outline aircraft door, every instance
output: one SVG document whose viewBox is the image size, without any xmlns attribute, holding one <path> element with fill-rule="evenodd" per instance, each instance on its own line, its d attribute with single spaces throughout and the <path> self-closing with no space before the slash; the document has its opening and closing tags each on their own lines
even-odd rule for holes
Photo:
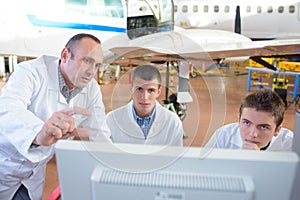
<svg viewBox="0 0 300 200">
<path fill-rule="evenodd" d="M 146 35 L 152 34 L 153 33 L 165 31 L 169 31 L 174 29 L 174 6 L 172 0 L 143 0 L 139 1 L 133 0 L 128 0 L 128 7 L 127 30 L 128 38 L 132 39 Z"/>
</svg>

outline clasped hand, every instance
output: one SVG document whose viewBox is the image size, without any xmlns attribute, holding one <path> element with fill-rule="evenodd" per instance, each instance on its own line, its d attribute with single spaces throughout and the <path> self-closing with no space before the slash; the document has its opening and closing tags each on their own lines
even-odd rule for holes
<svg viewBox="0 0 300 200">
<path fill-rule="evenodd" d="M 260 150 L 257 144 L 256 144 L 252 142 L 250 142 L 246 140 L 246 141 L 243 142 L 243 144 L 242 149 L 253 150 Z"/>
</svg>

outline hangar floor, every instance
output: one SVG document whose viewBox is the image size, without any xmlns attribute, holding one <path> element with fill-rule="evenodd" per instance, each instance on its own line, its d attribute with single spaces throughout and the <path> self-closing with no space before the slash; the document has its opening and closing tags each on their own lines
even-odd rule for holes
<svg viewBox="0 0 300 200">
<path fill-rule="evenodd" d="M 223 124 L 237 121 L 238 117 L 238 111 L 240 102 L 243 97 L 248 94 L 247 87 L 247 75 L 244 73 L 240 73 L 244 75 L 232 76 L 218 76 L 214 75 L 202 76 L 198 76 L 195 78 L 190 78 L 190 92 L 193 98 L 193 102 L 186 105 L 187 107 L 187 114 L 183 121 L 185 133 L 184 145 L 189 146 L 203 146 L 207 141 L 215 129 Z M 104 82 L 105 84 L 101 85 L 101 89 L 103 94 L 103 101 L 106 107 L 106 112 L 126 103 L 130 99 L 129 90 L 130 83 L 128 78 L 131 75 L 126 73 L 121 75 L 120 78 L 117 82 L 112 78 L 108 77 Z M 58 180 L 55 157 L 48 163 L 43 199 L 46 199 L 49 195 L 58 185 Z M 294 103 L 290 103 L 286 112 L 284 126 L 294 131 L 294 122 L 296 107 Z M 174 85 L 178 84 L 176 78 L 170 77 L 172 82 L 170 87 L 169 94 L 175 89 Z M 159 100 L 160 104 L 164 100 L 166 91 L 164 90 Z M 292 100 L 292 96 L 288 94 L 288 101 Z M 257 88 L 252 87 L 251 91 L 257 90 Z"/>
</svg>

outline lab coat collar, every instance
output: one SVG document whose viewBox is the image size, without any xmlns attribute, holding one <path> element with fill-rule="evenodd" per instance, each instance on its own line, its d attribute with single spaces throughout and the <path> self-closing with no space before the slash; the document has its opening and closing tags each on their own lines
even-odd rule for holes
<svg viewBox="0 0 300 200">
<path fill-rule="evenodd" d="M 232 135 L 231 145 L 233 149 L 241 149 L 243 144 L 242 137 L 241 139 L 240 129 L 238 125 L 237 124 L 236 130 L 234 135 Z"/>
</svg>

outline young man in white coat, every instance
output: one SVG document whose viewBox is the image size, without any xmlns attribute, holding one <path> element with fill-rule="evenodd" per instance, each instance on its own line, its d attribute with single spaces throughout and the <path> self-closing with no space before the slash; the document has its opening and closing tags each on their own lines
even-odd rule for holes
<svg viewBox="0 0 300 200">
<path fill-rule="evenodd" d="M 107 116 L 107 123 L 111 131 L 111 138 L 113 142 L 120 143 L 150 144 L 155 145 L 167 145 L 182 146 L 183 130 L 182 122 L 176 114 L 170 111 L 159 104 L 156 99 L 160 95 L 162 90 L 161 85 L 161 76 L 159 71 L 155 66 L 149 65 L 143 65 L 138 67 L 133 71 L 131 92 L 132 100 L 126 105 L 110 112 Z"/>
<path fill-rule="evenodd" d="M 293 132 L 287 129 L 282 127 L 282 124 L 284 119 L 285 105 L 281 98 L 277 94 L 277 93 L 270 90 L 260 90 L 248 95 L 248 96 L 243 99 L 239 111 L 239 122 L 226 125 L 216 130 L 214 134 L 205 146 L 208 148 L 218 148 L 241 149 L 255 150 L 278 151 L 292 151 L 293 136 Z"/>
<path fill-rule="evenodd" d="M 42 199 L 42 195 L 44 184 L 46 163 L 52 158 L 54 151 L 54 145 L 57 140 L 62 139 L 66 139 L 72 136 L 80 136 L 89 137 L 91 134 L 100 138 L 102 135 L 103 141 L 109 141 L 110 133 L 105 121 L 105 110 L 99 86 L 97 82 L 94 78 L 99 66 L 102 64 L 104 58 L 99 39 L 89 34 L 79 34 L 72 37 L 62 51 L 60 59 L 50 56 L 42 56 L 33 60 L 23 62 L 16 66 L 14 71 L 3 89 L 0 99 L 0 175 L 0 199 L 29 199 L 38 200 Z"/>
</svg>

